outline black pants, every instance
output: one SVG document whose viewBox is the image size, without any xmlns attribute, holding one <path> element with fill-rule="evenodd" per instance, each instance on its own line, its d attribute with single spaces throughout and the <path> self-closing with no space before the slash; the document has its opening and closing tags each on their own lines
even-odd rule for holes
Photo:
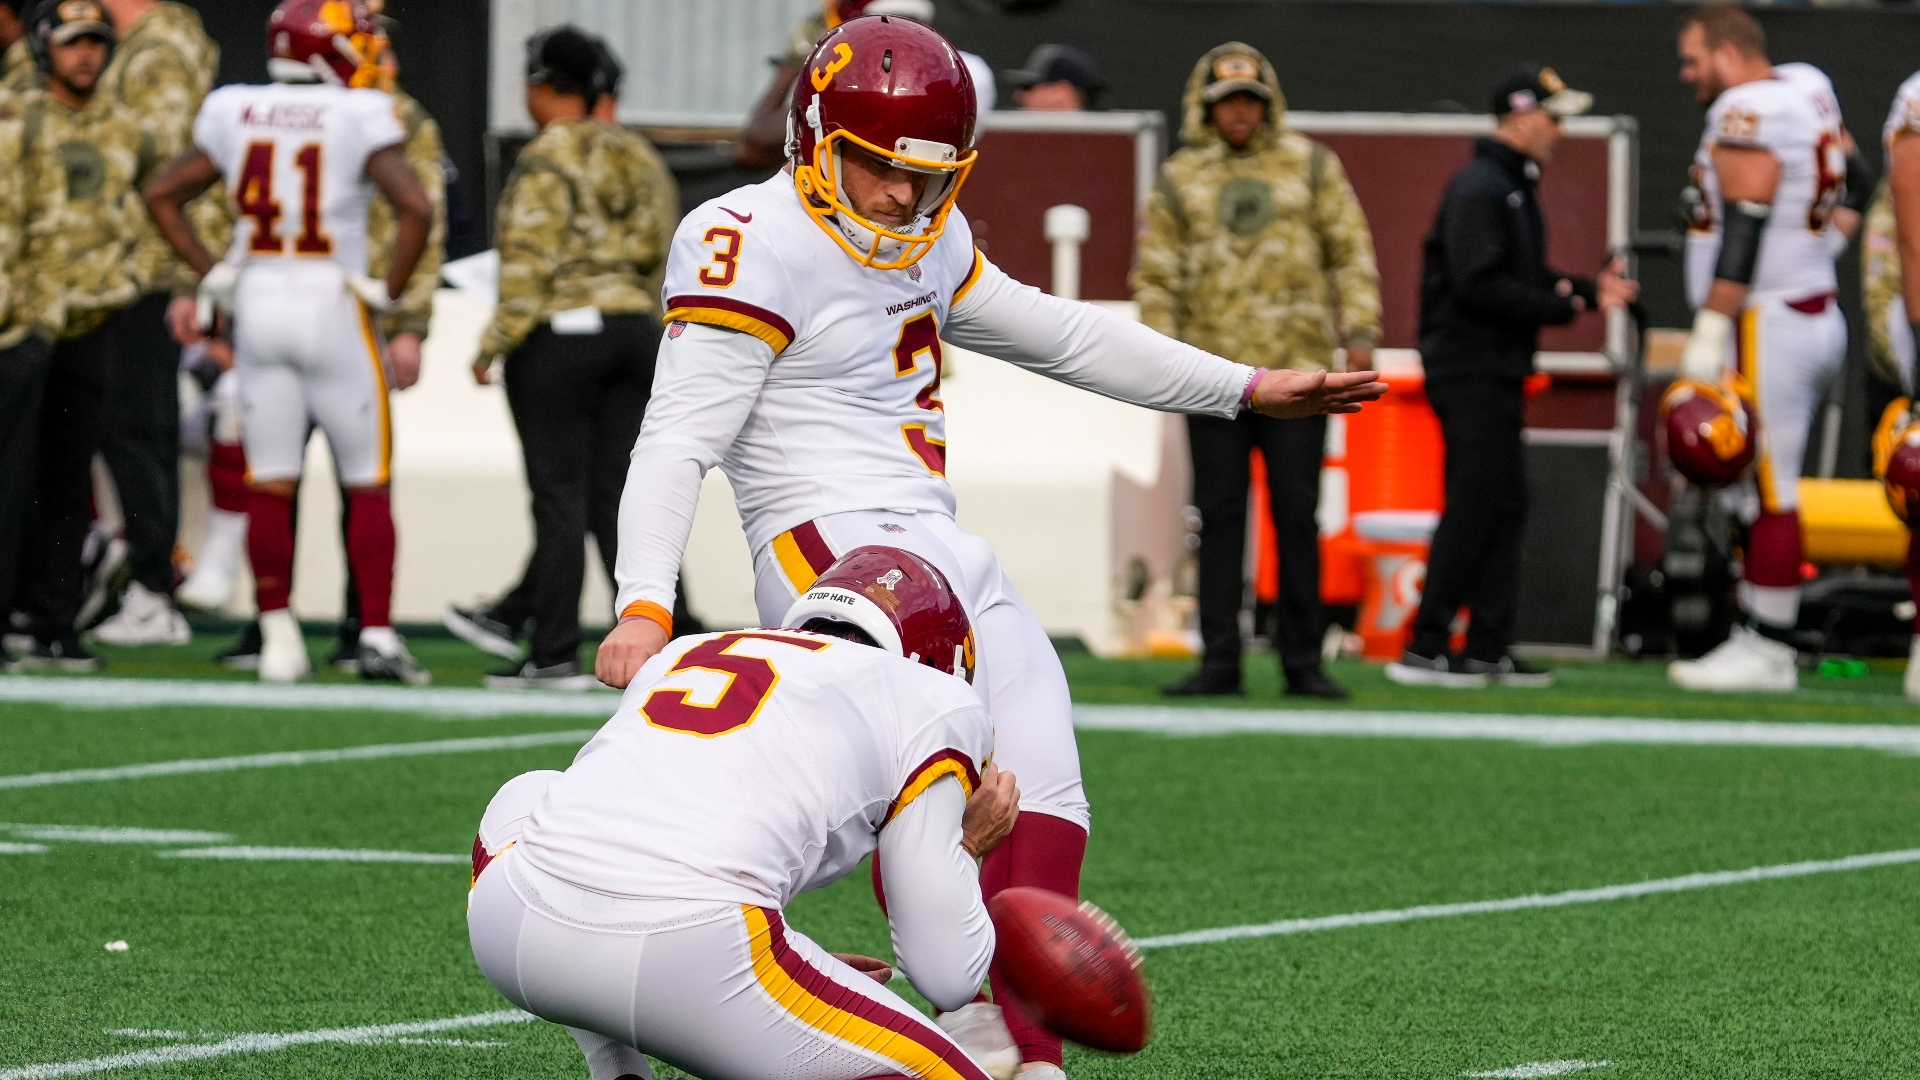
<svg viewBox="0 0 1920 1080">
<path fill-rule="evenodd" d="M 170 595 L 174 584 L 173 552 L 179 525 L 179 412 L 177 375 L 181 348 L 164 325 L 170 295 L 155 292 L 140 299 L 123 314 L 118 347 L 108 373 L 107 396 L 100 449 L 114 483 L 124 520 L 131 578 L 157 594 Z"/>
<path fill-rule="evenodd" d="M 32 336 L 0 353 L 0 620 L 12 611 L 23 541 L 38 484 L 37 463 L 41 411 L 52 350 L 46 342 Z"/>
<path fill-rule="evenodd" d="M 1250 451 L 1259 447 L 1265 460 L 1272 517 L 1279 544 L 1281 584 L 1278 652 L 1285 667 L 1317 667 L 1327 618 L 1320 597 L 1320 555 L 1316 515 L 1326 430 L 1325 417 L 1283 420 L 1247 412 L 1232 420 L 1198 416 L 1187 418 L 1193 470 L 1193 498 L 1201 517 L 1199 560 L 1199 616 L 1206 668 L 1238 671 L 1242 649 L 1239 618 L 1245 599 L 1245 567 Z"/>
<path fill-rule="evenodd" d="M 92 518 L 91 461 L 99 448 L 107 387 L 124 311 L 87 335 L 58 342 L 53 349 L 40 411 L 34 496 L 19 566 L 18 606 L 30 616 L 34 633 L 46 640 L 71 634 L 83 599 L 82 549 Z"/>
<path fill-rule="evenodd" d="M 1410 651 L 1432 657 L 1446 650 L 1452 620 L 1463 605 L 1471 612 L 1466 657 L 1495 662 L 1510 648 L 1518 601 L 1521 549 L 1529 499 L 1523 434 L 1525 422 L 1524 396 L 1520 380 L 1489 377 L 1428 380 L 1426 390 L 1441 423 L 1445 445 L 1446 506 L 1432 542 L 1422 603 L 1416 618 Z"/>
<path fill-rule="evenodd" d="M 584 537 L 591 531 L 608 577 L 612 578 L 617 549 L 618 511 L 631 453 L 650 396 L 661 331 L 657 318 L 641 315 L 607 315 L 599 335 L 556 335 L 544 324 L 505 360 L 505 384 L 522 445 L 534 521 L 535 547 L 529 573 L 534 625 L 531 660 L 541 667 L 576 660 L 581 637 L 578 612 L 585 569 Z"/>
</svg>

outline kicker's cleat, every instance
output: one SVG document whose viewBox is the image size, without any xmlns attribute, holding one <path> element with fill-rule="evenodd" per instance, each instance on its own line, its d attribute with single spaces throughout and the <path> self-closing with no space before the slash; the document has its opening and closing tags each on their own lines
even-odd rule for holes
<svg viewBox="0 0 1920 1080">
<path fill-rule="evenodd" d="M 1408 649 L 1399 660 L 1386 665 L 1385 673 L 1390 680 L 1400 685 L 1445 687 L 1450 688 L 1477 688 L 1487 686 L 1492 678 L 1485 671 L 1468 671 L 1463 661 L 1449 653 L 1443 652 L 1434 656 L 1421 655 Z"/>
<path fill-rule="evenodd" d="M 957 1010 L 936 1016 L 936 1023 L 994 1080 L 1012 1080 L 1021 1065 L 1020 1053 L 1007 1026 L 1000 1006 L 985 1001 L 974 1001 Z"/>
<path fill-rule="evenodd" d="M 1771 639 L 1748 627 L 1736 626 L 1726 641 L 1697 660 L 1678 660 L 1668 666 L 1669 681 L 1683 688 L 1694 690 L 1787 692 L 1798 689 L 1797 651 L 1791 646 Z"/>
</svg>

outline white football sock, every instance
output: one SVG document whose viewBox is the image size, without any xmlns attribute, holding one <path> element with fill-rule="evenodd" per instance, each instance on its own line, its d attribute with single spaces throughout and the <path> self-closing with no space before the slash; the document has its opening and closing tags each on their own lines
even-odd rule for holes
<svg viewBox="0 0 1920 1080">
<path fill-rule="evenodd" d="M 1797 623 L 1802 590 L 1799 586 L 1785 587 L 1760 586 L 1743 580 L 1738 584 L 1737 593 L 1739 608 L 1759 622 L 1773 629 L 1792 629 Z"/>
<path fill-rule="evenodd" d="M 359 639 L 360 645 L 371 647 L 383 655 L 390 656 L 397 654 L 401 648 L 400 639 L 392 626 L 368 626 L 361 629 Z"/>
</svg>

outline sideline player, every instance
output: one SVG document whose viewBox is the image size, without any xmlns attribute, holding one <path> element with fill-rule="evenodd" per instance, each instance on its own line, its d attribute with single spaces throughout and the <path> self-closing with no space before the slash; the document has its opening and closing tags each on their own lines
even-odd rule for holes
<svg viewBox="0 0 1920 1080">
<path fill-rule="evenodd" d="M 1863 275 L 1871 333 L 1878 353 L 1889 359 L 1904 396 L 1890 405 L 1875 437 L 1875 466 L 1892 489 L 1904 478 L 1891 468 L 1893 455 L 1912 437 L 1916 417 L 1911 403 L 1920 388 L 1920 371 L 1916 371 L 1916 312 L 1920 312 L 1920 140 L 1911 136 L 1920 135 L 1920 75 L 1918 71 L 1900 85 L 1883 129 L 1887 183 L 1884 193 L 1870 214 Z M 1920 635 L 1915 634 L 1904 679 L 1904 695 L 1909 701 L 1920 702 Z M 1906 567 L 1911 596 L 1920 599 L 1920 539 L 1910 538 Z M 1886 216 L 1891 216 L 1892 252 L 1883 251 Z M 1904 458 L 1913 455 L 1911 449 L 1899 451 Z"/>
<path fill-rule="evenodd" d="M 1767 57 L 1764 33 L 1751 15 L 1728 3 L 1694 9 L 1681 17 L 1678 38 L 1681 73 L 1710 111 L 1693 168 L 1701 200 L 1688 240 L 1686 281 L 1696 320 L 1681 362 L 1681 376 L 1719 386 L 1730 375 L 1756 406 L 1760 440 L 1756 460 L 1760 510 L 1751 525 L 1738 597 L 1742 620 L 1726 641 L 1699 659 L 1677 661 L 1668 667 L 1671 681 L 1687 689 L 1789 691 L 1797 688 L 1797 655 L 1792 639 L 1800 605 L 1802 556 L 1797 483 L 1821 391 L 1845 357 L 1846 327 L 1836 302 L 1837 280 L 1828 226 L 1846 181 L 1845 139 L 1838 104 L 1817 80 L 1778 77 Z"/>
<path fill-rule="evenodd" d="M 993 724 L 971 688 L 974 639 L 963 608 L 936 567 L 908 551 L 870 545 L 839 559 L 786 614 L 780 630 L 749 630 L 682 638 L 652 660 L 629 685 L 618 710 L 563 772 L 532 772 L 509 781 L 488 805 L 475 845 L 475 879 L 467 916 L 474 956 L 487 977 L 513 1004 L 573 1030 L 595 1079 L 652 1078 L 645 1053 L 710 1080 L 890 1077 L 984 1080 L 988 1074 L 946 1034 L 883 985 L 891 973 L 882 961 L 827 952 L 782 920 L 793 896 L 843 878 L 876 850 L 884 858 L 887 909 L 895 955 L 912 985 L 937 1006 L 958 1010 L 978 993 L 995 946 L 974 863 L 1012 828 L 1019 797 L 1012 775 L 993 768 Z"/>
<path fill-rule="evenodd" d="M 242 434 L 251 475 L 247 535 L 264 641 L 258 669 L 262 681 L 290 681 L 310 675 L 311 664 L 289 603 L 294 552 L 293 509 L 310 423 L 325 430 L 349 504 L 348 555 L 362 600 L 359 666 L 363 677 L 430 682 L 391 626 L 390 607 L 395 541 L 388 489 L 391 434 L 387 395 L 389 366 L 373 314 L 401 296 L 427 239 L 432 209 L 406 158 L 404 129 L 389 95 L 365 87 L 379 80 L 380 33 L 361 0 L 283 0 L 268 22 L 270 86 L 225 86 L 209 96 L 194 124 L 194 149 L 172 163 L 147 192 L 148 209 L 171 245 L 201 277 L 202 306 L 231 308 L 242 405 Z M 182 213 L 184 204 L 223 177 L 237 212 L 232 246 L 218 265 L 200 243 Z M 376 187 L 394 207 L 398 235 L 384 284 L 366 276 L 368 205 Z"/>
<path fill-rule="evenodd" d="M 1230 417 L 1246 406 L 1277 417 L 1353 411 L 1385 390 L 1371 372 L 1309 373 L 1237 365 L 1090 305 L 1058 299 L 1014 281 L 984 259 L 953 200 L 973 161 L 974 100 L 969 72 L 946 39 L 920 24 L 885 16 L 851 20 L 824 36 L 809 59 L 791 119 L 790 170 L 706 203 L 682 221 L 669 256 L 665 292 L 669 323 L 647 418 L 633 454 L 621 507 L 617 584 L 621 620 L 600 647 L 597 674 L 621 687 L 671 636 L 669 607 L 704 472 L 724 459 L 753 553 L 760 618 L 774 621 L 841 552 L 878 541 L 912 550 L 939 567 L 956 588 L 980 636 L 982 693 L 998 726 L 996 759 L 1023 778 L 1020 822 L 982 872 L 988 896 L 1010 885 L 1032 885 L 1075 896 L 1091 817 L 1082 788 L 1065 674 L 1041 626 L 984 541 L 959 529 L 946 470 L 940 379 L 942 340 L 994 355 L 1055 379 L 1144 406 Z M 1002 988 L 997 995 L 1029 1068 L 1059 1070 L 1060 1042 L 1029 1021 Z"/>
</svg>

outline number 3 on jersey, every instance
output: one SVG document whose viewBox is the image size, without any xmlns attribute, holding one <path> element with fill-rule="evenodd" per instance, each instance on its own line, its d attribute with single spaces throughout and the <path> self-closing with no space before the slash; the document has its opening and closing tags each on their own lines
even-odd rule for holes
<svg viewBox="0 0 1920 1080">
<path fill-rule="evenodd" d="M 286 241 L 275 231 L 283 212 L 274 190 L 277 145 L 270 141 L 255 141 L 248 146 L 234 199 L 240 215 L 254 219 L 255 225 L 249 247 L 253 254 L 286 255 Z M 303 256 L 324 256 L 332 254 L 332 242 L 321 227 L 321 201 L 322 147 L 315 142 L 298 148 L 292 162 L 302 175 L 301 192 L 301 231 L 293 240 L 293 253 Z"/>
<path fill-rule="evenodd" d="M 737 274 L 737 263 L 743 242 L 742 234 L 736 229 L 718 226 L 707 229 L 702 242 L 712 247 L 712 255 L 710 264 L 699 269 L 698 279 L 703 286 L 725 289 L 733 284 Z"/>
<path fill-rule="evenodd" d="M 688 689 L 660 689 L 652 692 L 639 710 L 653 727 L 709 738 L 724 735 L 752 724 L 780 679 L 774 664 L 762 657 L 733 654 L 733 647 L 746 640 L 766 640 L 815 652 L 830 646 L 828 641 L 764 633 L 744 632 L 723 635 L 690 648 L 667 672 L 708 671 L 724 674 L 728 680 L 718 697 L 709 706 L 690 703 Z"/>
<path fill-rule="evenodd" d="M 920 371 L 921 357 L 926 356 L 931 364 L 931 378 L 916 394 L 915 403 L 918 408 L 929 411 L 944 411 L 944 405 L 938 396 L 943 362 L 937 319 L 933 313 L 927 312 L 906 321 L 903 325 L 893 353 L 896 379 Z M 903 437 L 908 447 L 934 475 L 945 476 L 946 443 L 929 437 L 927 424 L 907 424 L 902 427 Z"/>
</svg>

